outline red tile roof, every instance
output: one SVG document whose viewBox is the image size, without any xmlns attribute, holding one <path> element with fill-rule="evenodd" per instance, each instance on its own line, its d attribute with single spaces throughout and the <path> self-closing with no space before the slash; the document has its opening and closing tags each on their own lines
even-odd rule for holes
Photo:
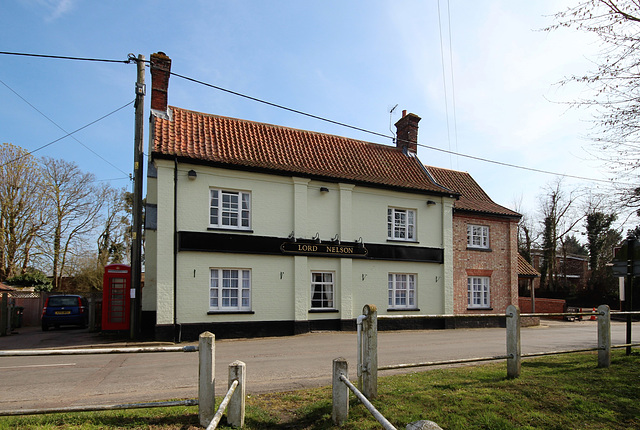
<svg viewBox="0 0 640 430">
<path fill-rule="evenodd" d="M 521 254 L 518 254 L 518 276 L 523 277 L 541 277 L 540 273 L 528 262 L 525 259 Z"/>
<path fill-rule="evenodd" d="M 459 200 L 454 203 L 454 209 L 459 210 L 515 217 L 522 216 L 516 212 L 495 203 L 468 173 L 459 171 L 429 166 L 425 166 L 436 182 L 447 188 L 453 190 L 461 195 Z"/>
<path fill-rule="evenodd" d="M 15 288 L 2 283 L 1 281 L 0 284 L 0 291 L 13 291 L 17 290 Z"/>
<path fill-rule="evenodd" d="M 196 112 L 170 106 L 171 120 L 154 115 L 152 157 L 178 157 L 228 167 L 264 170 L 288 174 L 360 183 L 440 194 L 456 194 L 432 182 L 417 157 L 405 155 L 401 150 L 391 146 L 376 144 L 343 137 Z"/>
</svg>

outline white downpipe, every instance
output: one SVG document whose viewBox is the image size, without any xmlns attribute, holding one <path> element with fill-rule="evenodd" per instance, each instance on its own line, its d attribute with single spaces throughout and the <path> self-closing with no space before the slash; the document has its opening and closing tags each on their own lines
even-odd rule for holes
<svg viewBox="0 0 640 430">
<path fill-rule="evenodd" d="M 361 337 L 362 333 L 362 323 L 366 317 L 365 315 L 361 315 L 357 317 L 357 373 L 358 381 L 360 381 L 362 374 L 362 341 Z"/>
</svg>

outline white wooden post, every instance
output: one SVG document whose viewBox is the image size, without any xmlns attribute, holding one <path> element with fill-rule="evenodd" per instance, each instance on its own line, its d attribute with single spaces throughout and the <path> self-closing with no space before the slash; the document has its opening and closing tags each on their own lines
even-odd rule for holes
<svg viewBox="0 0 640 430">
<path fill-rule="evenodd" d="M 598 312 L 603 315 L 598 315 L 597 319 L 598 323 L 598 367 L 602 367 L 606 368 L 610 367 L 611 361 L 611 334 L 610 313 L 610 309 L 608 305 L 602 305 L 598 307 Z"/>
<path fill-rule="evenodd" d="M 335 425 L 341 426 L 348 419 L 349 401 L 349 388 L 344 382 L 340 380 L 340 376 L 343 375 L 348 378 L 348 365 L 347 360 L 341 357 L 333 360 L 332 387 L 332 420 Z"/>
<path fill-rule="evenodd" d="M 238 384 L 231 398 L 230 399 L 227 411 L 227 423 L 234 427 L 244 427 L 245 413 L 246 383 L 246 365 L 244 362 L 237 360 L 230 364 L 229 367 L 228 385 L 230 388 L 234 381 L 237 380 Z"/>
<path fill-rule="evenodd" d="M 363 307 L 363 314 L 366 318 L 363 320 L 362 329 L 362 346 L 363 350 L 362 365 L 362 392 L 369 400 L 377 398 L 377 375 L 378 369 L 377 346 L 377 307 L 372 304 L 368 304 Z"/>
<path fill-rule="evenodd" d="M 215 406 L 215 335 L 207 331 L 199 335 L 199 380 L 198 393 L 199 415 L 200 425 L 206 428 L 214 417 L 216 411 Z"/>
<path fill-rule="evenodd" d="M 507 346 L 507 374 L 508 378 L 519 378 L 521 371 L 521 349 L 520 326 L 520 311 L 518 307 L 513 305 L 509 305 L 506 310 Z"/>
</svg>

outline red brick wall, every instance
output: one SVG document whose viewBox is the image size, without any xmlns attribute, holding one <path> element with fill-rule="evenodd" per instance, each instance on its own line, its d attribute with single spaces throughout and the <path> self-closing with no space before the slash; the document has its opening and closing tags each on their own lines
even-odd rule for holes
<svg viewBox="0 0 640 430">
<path fill-rule="evenodd" d="M 516 234 L 517 222 L 509 219 L 494 217 L 485 217 L 454 213 L 453 219 L 454 297 L 454 313 L 459 314 L 488 313 L 504 313 L 508 305 L 518 303 L 517 252 L 517 238 Z M 491 309 L 467 309 L 467 276 L 490 276 L 490 295 Z M 467 249 L 467 224 L 489 226 L 489 246 L 491 251 L 481 251 Z"/>
<path fill-rule="evenodd" d="M 535 298 L 535 307 L 536 313 L 562 313 L 566 311 L 566 301 L 561 299 Z M 519 297 L 519 305 L 521 313 L 532 313 L 532 305 L 530 297 Z M 562 319 L 562 316 L 557 318 Z"/>
</svg>

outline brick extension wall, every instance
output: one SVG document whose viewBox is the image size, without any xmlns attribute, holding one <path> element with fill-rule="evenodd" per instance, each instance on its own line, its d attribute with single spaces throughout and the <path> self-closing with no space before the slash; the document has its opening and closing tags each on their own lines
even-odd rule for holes
<svg viewBox="0 0 640 430">
<path fill-rule="evenodd" d="M 453 217 L 454 273 L 454 313 L 459 314 L 488 313 L 504 313 L 508 305 L 518 303 L 517 252 L 517 221 L 509 218 L 471 215 L 456 212 Z M 468 309 L 467 304 L 467 276 L 490 276 L 490 309 Z M 467 249 L 467 224 L 489 226 L 489 241 L 490 251 Z"/>
</svg>

